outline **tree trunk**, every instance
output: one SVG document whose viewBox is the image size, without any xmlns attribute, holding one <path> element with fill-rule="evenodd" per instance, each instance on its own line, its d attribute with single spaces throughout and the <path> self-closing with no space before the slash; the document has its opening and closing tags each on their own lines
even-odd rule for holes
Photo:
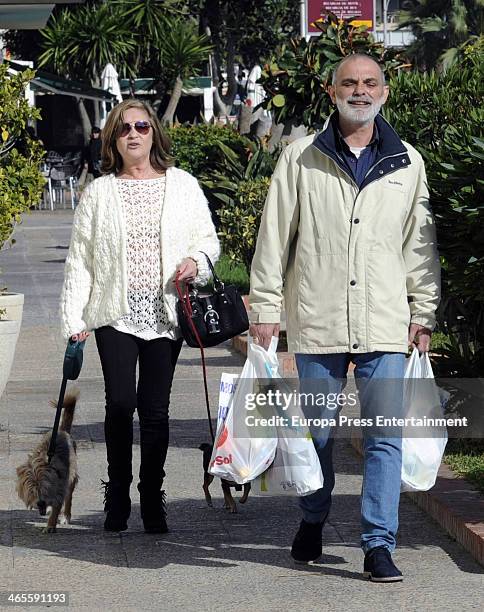
<svg viewBox="0 0 484 612">
<path fill-rule="evenodd" d="M 219 88 L 219 76 L 218 67 L 214 56 L 212 54 L 212 75 L 214 90 L 214 105 L 217 117 L 225 117 L 228 123 L 228 110 L 220 95 Z"/>
<path fill-rule="evenodd" d="M 175 81 L 169 102 L 165 111 L 162 117 L 162 123 L 169 125 L 171 127 L 173 124 L 176 109 L 180 100 L 182 92 L 183 81 L 181 77 L 177 76 Z"/>
<path fill-rule="evenodd" d="M 239 134 L 246 134 L 250 133 L 250 129 L 252 116 L 252 108 L 248 104 L 242 103 L 241 107 L 239 119 Z"/>
<path fill-rule="evenodd" d="M 130 97 L 134 98 L 135 96 L 136 89 L 135 84 L 135 78 L 131 76 L 129 78 L 129 85 L 130 93 Z"/>
<path fill-rule="evenodd" d="M 94 112 L 94 125 L 98 127 L 100 127 L 100 102 L 97 100 L 93 100 Z"/>
<path fill-rule="evenodd" d="M 216 50 L 210 56 L 210 61 L 214 91 L 214 109 L 217 117 L 224 117 L 228 123 L 228 113 L 227 108 L 220 96 L 219 87 L 220 80 L 219 79 L 219 66 L 217 60 L 217 53 Z M 205 27 L 204 31 L 207 37 L 213 41 L 213 39 L 210 25 L 207 17 L 205 15 L 204 19 Z"/>
<path fill-rule="evenodd" d="M 157 115 L 160 113 L 160 108 L 164 98 L 166 90 L 163 84 L 159 81 L 154 81 L 153 87 L 155 90 L 155 97 L 151 104 Z"/>
<path fill-rule="evenodd" d="M 233 40 L 231 36 L 229 36 L 227 46 L 227 75 L 228 89 L 227 93 L 225 97 L 225 104 L 228 109 L 231 109 L 236 96 L 238 87 L 238 83 L 234 72 L 235 56 L 235 52 Z"/>
<path fill-rule="evenodd" d="M 272 125 L 271 136 L 268 145 L 269 151 L 273 152 L 279 143 L 289 143 L 299 138 L 306 136 L 309 130 L 303 125 L 297 125 L 294 120 L 290 120 L 283 124 L 278 124 L 273 121 Z"/>
<path fill-rule="evenodd" d="M 83 130 L 84 145 L 87 145 L 89 141 L 92 129 L 91 122 L 85 106 L 83 98 L 78 98 L 77 101 L 78 109 L 80 117 Z"/>
<path fill-rule="evenodd" d="M 98 127 L 100 127 L 101 116 L 100 113 L 100 101 L 96 100 L 93 100 L 94 114 L 94 125 Z M 100 88 L 100 77 L 95 74 L 92 80 L 92 86 L 95 88 Z"/>
</svg>

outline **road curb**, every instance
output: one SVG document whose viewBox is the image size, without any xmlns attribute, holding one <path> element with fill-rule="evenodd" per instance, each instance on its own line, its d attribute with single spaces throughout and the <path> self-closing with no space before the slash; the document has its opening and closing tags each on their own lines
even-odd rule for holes
<svg viewBox="0 0 484 612">
<path fill-rule="evenodd" d="M 462 545 L 473 557 L 477 562 L 484 566 L 484 496 L 464 479 L 454 472 L 447 465 L 441 464 L 436 484 L 429 492 L 405 492 L 407 496 L 437 522 L 448 534 Z M 297 375 L 294 357 L 292 353 L 282 352 L 278 354 L 282 374 L 284 377 Z M 232 347 L 243 355 L 247 355 L 247 335 L 233 337 Z M 362 455 L 362 438 L 354 436 L 349 440 L 358 454 Z"/>
</svg>

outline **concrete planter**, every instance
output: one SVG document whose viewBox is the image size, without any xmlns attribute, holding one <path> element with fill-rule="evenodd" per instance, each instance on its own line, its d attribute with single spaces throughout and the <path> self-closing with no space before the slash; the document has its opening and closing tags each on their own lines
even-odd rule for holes
<svg viewBox="0 0 484 612">
<path fill-rule="evenodd" d="M 14 357 L 16 345 L 20 331 L 23 308 L 24 298 L 23 294 L 15 294 L 7 293 L 0 296 L 0 310 L 6 311 L 0 320 L 0 397 L 1 397 L 9 378 Z"/>
</svg>

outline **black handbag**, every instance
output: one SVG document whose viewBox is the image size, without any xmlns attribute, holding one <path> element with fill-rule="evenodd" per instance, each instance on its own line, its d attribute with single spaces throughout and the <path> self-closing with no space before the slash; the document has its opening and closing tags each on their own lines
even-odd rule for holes
<svg viewBox="0 0 484 612">
<path fill-rule="evenodd" d="M 174 279 L 179 297 L 176 307 L 179 325 L 184 339 L 190 347 L 211 347 L 246 331 L 249 327 L 249 323 L 246 309 L 242 299 L 236 287 L 231 285 L 225 285 L 217 276 L 212 263 L 207 254 L 202 252 L 205 256 L 213 276 L 213 293 L 200 293 L 191 285 L 187 283 L 184 295 L 176 278 Z"/>
</svg>

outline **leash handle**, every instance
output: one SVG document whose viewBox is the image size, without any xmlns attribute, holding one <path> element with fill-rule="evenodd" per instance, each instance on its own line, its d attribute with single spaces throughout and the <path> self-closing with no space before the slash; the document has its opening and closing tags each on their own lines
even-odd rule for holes
<svg viewBox="0 0 484 612">
<path fill-rule="evenodd" d="M 58 401 L 54 423 L 47 455 L 48 455 L 48 462 L 49 464 L 55 452 L 56 441 L 59 425 L 62 410 L 67 383 L 67 378 L 63 377 L 58 400 Z"/>
<path fill-rule="evenodd" d="M 201 354 L 203 376 L 206 408 L 211 438 L 213 443 L 215 442 L 215 438 L 210 409 L 207 381 L 204 348 L 192 318 L 193 313 L 189 297 L 189 284 L 186 282 L 186 290 L 184 296 L 181 289 L 177 274 L 175 278 L 175 286 L 183 309 L 191 327 L 199 347 Z"/>
</svg>

